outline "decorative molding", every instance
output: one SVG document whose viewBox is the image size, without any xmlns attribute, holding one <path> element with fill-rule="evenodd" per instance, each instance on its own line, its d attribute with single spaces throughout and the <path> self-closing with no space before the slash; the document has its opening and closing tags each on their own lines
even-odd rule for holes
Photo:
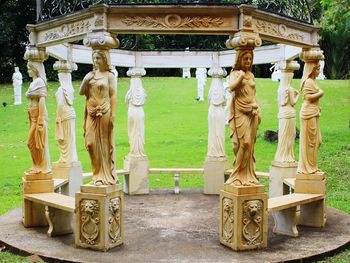
<svg viewBox="0 0 350 263">
<path fill-rule="evenodd" d="M 24 55 L 24 59 L 29 61 L 36 62 L 42 62 L 49 58 L 47 57 L 49 56 L 46 52 L 45 48 L 40 48 L 30 45 L 26 47 L 26 51 Z"/>
<path fill-rule="evenodd" d="M 219 77 L 219 78 L 223 77 L 227 75 L 227 73 L 225 69 L 220 67 L 213 67 L 209 69 L 208 74 L 209 76 L 214 77 Z"/>
<path fill-rule="evenodd" d="M 98 200 L 83 199 L 80 204 L 80 208 L 79 206 L 80 212 L 81 217 L 80 219 L 81 223 L 80 234 L 84 239 L 80 241 L 89 245 L 94 245 L 99 237 L 100 231 L 99 227 L 100 221 L 99 217 L 100 207 L 97 201 Z"/>
<path fill-rule="evenodd" d="M 249 48 L 253 48 L 259 46 L 261 46 L 262 42 L 261 37 L 260 39 L 259 34 L 249 31 L 241 31 L 237 33 L 232 37 L 226 41 L 226 46 L 229 48 L 244 47 Z"/>
<path fill-rule="evenodd" d="M 121 216 L 120 212 L 121 212 L 120 208 L 121 200 L 120 202 L 120 197 L 112 198 L 109 202 L 109 210 L 108 227 L 108 231 L 109 237 L 112 243 L 115 243 L 121 240 Z"/>
<path fill-rule="evenodd" d="M 218 26 L 222 25 L 224 21 L 221 17 L 201 16 L 192 16 L 194 17 L 188 16 L 182 17 L 176 14 L 169 14 L 164 17 L 138 16 L 125 16 L 122 20 L 123 23 L 129 26 L 149 27 L 158 28 L 197 28 L 213 26 Z"/>
<path fill-rule="evenodd" d="M 292 72 L 300 69 L 300 65 L 297 61 L 291 60 L 284 60 L 279 62 L 277 68 L 283 71 L 290 72 Z"/>
<path fill-rule="evenodd" d="M 250 200 L 243 203 L 243 215 L 242 220 L 243 224 L 242 233 L 242 245 L 260 245 L 263 241 L 263 200 Z"/>
<path fill-rule="evenodd" d="M 91 31 L 92 25 L 90 20 L 81 20 L 83 21 L 76 22 L 69 24 L 64 24 L 61 26 L 57 28 L 52 29 L 45 32 L 44 31 L 44 35 L 40 38 L 43 39 L 39 42 L 47 42 L 57 40 L 62 38 L 66 38 L 77 35 L 86 33 L 90 31 Z"/>
<path fill-rule="evenodd" d="M 255 27 L 257 32 L 269 34 L 274 36 L 286 38 L 298 41 L 304 41 L 304 37 L 302 34 L 295 32 L 289 32 L 291 31 L 286 25 L 282 24 L 276 24 L 260 20 L 255 20 Z"/>
<path fill-rule="evenodd" d="M 234 232 L 234 205 L 233 200 L 228 198 L 224 197 L 222 202 L 223 206 L 222 211 L 223 211 L 222 220 L 222 231 L 221 235 L 223 240 L 228 243 L 232 243 L 233 242 Z"/>
<path fill-rule="evenodd" d="M 135 68 L 130 68 L 127 72 L 127 76 L 132 77 L 141 77 L 146 75 L 146 72 L 144 68 L 140 68 L 134 67 Z"/>
<path fill-rule="evenodd" d="M 323 50 L 317 47 L 318 48 L 303 49 L 301 53 L 300 54 L 300 58 L 305 62 L 310 62 L 322 60 L 324 59 Z"/>
<path fill-rule="evenodd" d="M 118 48 L 120 43 L 118 39 L 112 36 L 109 32 L 102 31 L 100 32 L 96 32 L 88 33 L 86 37 L 84 38 L 83 42 L 85 46 L 88 46 L 94 49 L 103 49 Z"/>
<path fill-rule="evenodd" d="M 105 22 L 105 15 L 103 14 L 99 14 L 101 15 L 96 15 L 95 17 L 94 26 L 97 27 L 103 27 Z"/>
<path fill-rule="evenodd" d="M 66 72 L 71 73 L 72 71 L 76 71 L 78 67 L 76 66 L 78 65 L 72 62 L 69 62 L 65 60 L 59 60 L 55 62 L 53 66 L 53 69 L 58 71 L 59 72 Z"/>
</svg>

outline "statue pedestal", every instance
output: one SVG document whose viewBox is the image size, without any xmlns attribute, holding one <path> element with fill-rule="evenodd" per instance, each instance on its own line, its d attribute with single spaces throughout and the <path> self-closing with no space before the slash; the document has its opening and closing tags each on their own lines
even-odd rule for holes
<svg viewBox="0 0 350 263">
<path fill-rule="evenodd" d="M 321 227 L 325 226 L 327 217 L 326 210 L 327 212 L 326 203 L 326 197 L 322 200 L 318 201 L 312 203 L 306 204 L 300 206 L 300 216 L 298 221 L 298 225 L 302 225 L 316 227 Z M 296 174 L 295 189 L 295 193 L 319 194 L 326 195 L 326 178 L 324 172 L 320 172 L 313 174 Z"/>
<path fill-rule="evenodd" d="M 204 194 L 215 194 L 219 195 L 221 190 L 223 190 L 225 179 L 224 172 L 225 174 L 227 160 L 226 157 L 213 157 L 207 156 L 205 160 L 204 167 Z"/>
<path fill-rule="evenodd" d="M 269 188 L 269 196 L 270 198 L 287 194 L 289 194 L 289 187 L 285 186 L 283 183 L 284 179 L 289 178 L 295 178 L 295 176 L 297 172 L 297 162 L 288 163 L 286 162 L 283 163 L 279 162 L 273 161 L 270 167 Z"/>
<path fill-rule="evenodd" d="M 97 186 L 88 184 L 80 186 L 80 192 L 76 193 L 76 217 L 75 240 L 76 246 L 85 248 L 89 248 L 94 250 L 105 251 L 122 244 L 124 240 L 123 203 L 123 193 L 120 184 L 114 185 L 109 185 Z"/>
<path fill-rule="evenodd" d="M 52 179 L 52 173 L 42 174 L 44 173 L 32 174 L 27 174 L 25 173 L 22 179 L 23 187 L 23 195 L 28 194 L 49 193 L 54 191 L 54 183 Z M 47 226 L 48 224 L 45 214 L 45 206 L 25 199 L 23 199 L 23 223 L 25 227 Z"/>
<path fill-rule="evenodd" d="M 68 179 L 68 184 L 65 185 L 61 187 L 61 193 L 65 195 L 68 195 L 74 197 L 76 192 L 77 193 L 80 189 L 81 184 L 82 186 L 83 180 L 83 173 L 81 165 L 81 164 L 78 160 L 78 162 L 67 163 L 63 163 L 57 162 L 52 164 L 52 168 L 53 178 L 58 179 Z"/>
<path fill-rule="evenodd" d="M 127 156 L 124 161 L 124 169 L 130 173 L 125 175 L 124 176 L 124 192 L 130 195 L 145 194 L 149 194 L 149 177 L 148 179 L 149 166 L 147 157 L 139 157 Z"/>
<path fill-rule="evenodd" d="M 220 193 L 220 243 L 236 251 L 263 248 L 267 247 L 268 223 L 268 208 L 267 195 L 265 192 L 265 186 L 259 185 L 251 187 L 249 186 L 234 186 L 225 184 L 223 189 Z"/>
</svg>

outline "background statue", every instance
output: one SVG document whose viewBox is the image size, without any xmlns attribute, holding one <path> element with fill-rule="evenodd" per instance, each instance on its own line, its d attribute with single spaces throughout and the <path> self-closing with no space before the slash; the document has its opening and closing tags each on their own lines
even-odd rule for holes
<svg viewBox="0 0 350 263">
<path fill-rule="evenodd" d="M 324 92 L 319 88 L 315 81 L 320 72 L 320 66 L 318 62 L 312 62 L 310 63 L 305 63 L 304 73 L 301 84 L 301 90 L 304 101 L 301 107 L 300 114 L 300 147 L 299 152 L 298 173 L 313 173 L 320 172 L 317 166 L 317 155 L 318 149 L 322 141 L 319 122 L 319 118 L 321 110 L 319 104 L 319 99 L 323 96 Z"/>
<path fill-rule="evenodd" d="M 293 72 L 287 73 L 286 71 L 281 79 L 278 91 L 278 99 L 279 111 L 278 116 L 279 120 L 278 139 L 278 145 L 274 160 L 278 162 L 288 162 L 290 163 L 295 162 L 294 151 L 294 145 L 296 134 L 296 112 L 294 106 L 297 102 L 299 95 L 298 91 L 297 91 L 290 86 L 291 81 L 293 77 Z"/>
<path fill-rule="evenodd" d="M 244 50 L 238 50 L 236 56 L 236 62 L 230 74 L 230 88 L 232 92 L 231 112 L 230 125 L 231 132 L 230 136 L 232 140 L 234 153 L 236 157 L 234 164 L 233 171 L 226 183 L 239 186 L 251 186 L 259 184 L 255 171 L 254 145 L 256 140 L 258 126 L 260 122 L 260 117 L 259 108 L 256 99 L 255 79 L 253 74 L 251 71 L 253 60 L 253 51 L 249 49 Z"/>
<path fill-rule="evenodd" d="M 12 77 L 14 90 L 14 105 L 17 105 L 22 104 L 21 96 L 22 90 L 23 78 L 21 72 L 19 71 L 19 67 L 15 67 L 15 72 L 14 72 Z"/>
<path fill-rule="evenodd" d="M 125 99 L 126 104 L 128 104 L 128 133 L 130 148 L 129 156 L 137 157 L 146 156 L 144 148 L 145 141 L 144 132 L 144 106 L 146 99 L 146 93 L 142 85 L 141 76 L 144 72 L 143 68 L 139 77 L 136 73 L 137 69 L 131 69 L 129 73 L 133 76 L 130 81 L 130 88 L 127 93 Z"/>
<path fill-rule="evenodd" d="M 86 103 L 84 121 L 84 130 L 85 146 L 88 150 L 92 165 L 93 181 L 94 185 L 102 185 L 115 184 L 118 182 L 115 171 L 115 155 L 114 134 L 115 102 L 115 77 L 111 70 L 109 58 L 109 54 L 107 50 L 93 50 L 93 71 L 89 72 L 84 78 L 80 88 L 80 95 L 86 95 Z"/>
<path fill-rule="evenodd" d="M 195 72 L 197 81 L 197 98 L 195 98 L 199 101 L 204 101 L 204 90 L 207 79 L 207 72 L 206 68 L 197 68 Z"/>
<path fill-rule="evenodd" d="M 73 107 L 74 95 L 74 90 L 72 84 L 71 78 L 71 74 L 66 72 L 59 72 L 58 75 L 60 86 L 55 94 L 57 103 L 56 122 L 56 135 L 55 137 L 58 143 L 60 153 L 60 157 L 58 162 L 63 163 L 69 163 L 78 162 L 76 147 L 75 128 L 75 122 L 76 116 L 75 111 Z"/>
<path fill-rule="evenodd" d="M 28 112 L 29 116 L 29 124 L 28 147 L 31 153 L 32 161 L 32 168 L 26 171 L 27 174 L 36 174 L 41 173 L 45 174 L 51 172 L 48 139 L 48 117 L 45 102 L 48 93 L 47 89 L 45 69 L 43 63 L 35 62 L 28 62 L 27 68 L 29 76 L 33 79 L 26 93 L 26 97 L 28 98 L 29 102 Z"/>
</svg>

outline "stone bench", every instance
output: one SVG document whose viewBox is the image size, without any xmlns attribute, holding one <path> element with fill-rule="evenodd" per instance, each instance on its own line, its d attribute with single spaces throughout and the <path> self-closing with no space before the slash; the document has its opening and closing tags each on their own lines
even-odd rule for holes
<svg viewBox="0 0 350 263">
<path fill-rule="evenodd" d="M 49 227 L 47 234 L 51 237 L 61 235 L 68 234 L 73 232 L 72 222 L 75 211 L 75 198 L 69 196 L 63 195 L 56 193 L 41 193 L 37 194 L 24 194 L 24 201 L 42 205 L 45 207 L 45 214 Z"/>
<path fill-rule="evenodd" d="M 268 199 L 268 211 L 273 213 L 275 224 L 273 231 L 274 233 L 286 235 L 294 237 L 298 236 L 297 224 L 303 224 L 304 221 L 306 225 L 318 227 L 323 227 L 323 209 L 319 209 L 319 207 L 323 207 L 323 203 L 326 195 L 318 194 L 314 194 L 294 193 L 290 194 L 271 198 Z M 300 222 L 298 222 L 297 213 L 297 206 L 305 206 L 302 212 Z"/>
<path fill-rule="evenodd" d="M 67 179 L 53 178 L 54 184 L 54 188 L 55 192 L 59 192 L 58 193 L 61 191 L 61 187 L 62 187 L 69 183 L 69 180 Z"/>
</svg>

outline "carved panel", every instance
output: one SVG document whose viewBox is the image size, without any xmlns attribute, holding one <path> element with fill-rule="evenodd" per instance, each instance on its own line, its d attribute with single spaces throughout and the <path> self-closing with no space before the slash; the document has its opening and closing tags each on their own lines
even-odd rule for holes
<svg viewBox="0 0 350 263">
<path fill-rule="evenodd" d="M 228 242 L 226 243 L 231 243 L 233 242 L 234 232 L 234 207 L 233 200 L 228 198 L 224 197 L 222 203 L 223 207 L 222 209 L 223 213 L 222 218 L 222 233 L 221 233 L 223 241 Z"/>
<path fill-rule="evenodd" d="M 81 242 L 90 245 L 94 245 L 99 242 L 100 232 L 100 207 L 97 200 L 84 199 L 81 200 L 79 210 L 80 208 L 80 238 Z"/>
<path fill-rule="evenodd" d="M 126 16 L 122 19 L 122 23 L 126 24 L 128 26 L 151 27 L 154 28 L 197 28 L 208 27 L 213 26 L 218 27 L 224 23 L 223 19 L 221 17 L 203 16 L 182 16 L 175 14 L 169 14 L 164 17 L 157 16 L 151 17 L 153 16 Z"/>
<path fill-rule="evenodd" d="M 109 207 L 108 228 L 108 234 L 111 241 L 113 243 L 120 241 L 121 237 L 121 216 L 120 211 L 121 213 L 120 205 L 121 207 L 121 202 L 120 197 L 112 198 L 109 202 Z"/>
<path fill-rule="evenodd" d="M 300 32 L 298 32 L 287 27 L 286 25 L 282 24 L 277 24 L 260 20 L 255 20 L 255 28 L 257 32 L 262 33 L 268 34 L 273 36 L 286 38 L 292 40 L 301 41 L 305 41 L 305 39 L 304 35 Z"/>
<path fill-rule="evenodd" d="M 242 219 L 243 223 L 242 232 L 242 245 L 260 245 L 263 241 L 263 200 L 250 200 L 243 203 L 243 215 Z"/>
</svg>

